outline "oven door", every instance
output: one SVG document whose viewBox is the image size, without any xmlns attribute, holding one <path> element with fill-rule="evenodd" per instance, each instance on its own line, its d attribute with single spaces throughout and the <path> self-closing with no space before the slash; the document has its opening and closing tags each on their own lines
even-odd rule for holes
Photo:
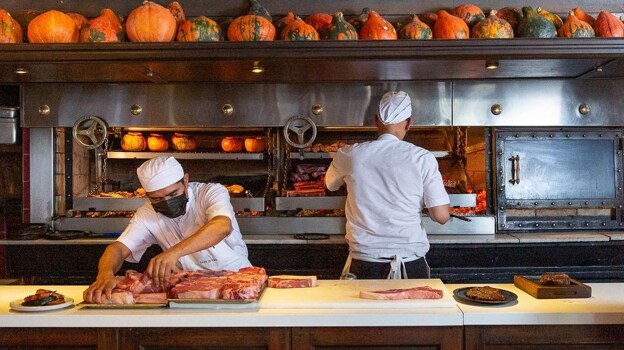
<svg viewBox="0 0 624 350">
<path fill-rule="evenodd" d="M 496 192 L 499 230 L 527 230 L 609 228 L 621 227 L 622 179 L 621 130 L 595 130 L 540 130 L 534 131 L 496 130 Z"/>
</svg>

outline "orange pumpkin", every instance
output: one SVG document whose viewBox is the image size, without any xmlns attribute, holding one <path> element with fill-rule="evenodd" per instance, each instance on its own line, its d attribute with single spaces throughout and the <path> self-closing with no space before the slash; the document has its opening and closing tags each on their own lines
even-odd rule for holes
<svg viewBox="0 0 624 350">
<path fill-rule="evenodd" d="M 277 36 L 279 36 L 283 28 L 296 19 L 296 17 L 293 12 L 288 12 L 286 15 L 273 23 L 276 30 Z"/>
<path fill-rule="evenodd" d="M 332 15 L 325 13 L 315 13 L 305 18 L 305 22 L 313 27 L 320 35 L 332 25 Z"/>
<path fill-rule="evenodd" d="M 264 17 L 257 15 L 250 15 L 237 16 L 228 26 L 227 35 L 228 40 L 233 41 L 271 41 L 275 40 L 276 34 L 276 30 L 272 23 Z"/>
<path fill-rule="evenodd" d="M 29 42 L 34 43 L 74 43 L 78 41 L 79 32 L 73 19 L 66 14 L 56 10 L 51 10 L 39 15 L 30 21 L 27 32 Z"/>
<path fill-rule="evenodd" d="M 218 41 L 222 41 L 224 38 L 221 28 L 216 22 L 209 18 L 204 16 L 201 16 L 187 20 L 181 25 L 179 27 L 176 38 L 180 42 L 195 42 Z"/>
<path fill-rule="evenodd" d="M 624 26 L 620 20 L 614 15 L 609 12 L 605 11 L 601 11 L 597 17 L 595 25 L 595 33 L 597 37 L 624 37 Z"/>
<path fill-rule="evenodd" d="M 5 9 L 0 9 L 0 43 L 22 43 L 23 39 L 23 33 L 20 25 Z"/>
<path fill-rule="evenodd" d="M 75 24 L 78 31 L 80 31 L 87 22 L 87 21 L 86 17 L 78 13 L 70 12 L 65 13 L 70 17 L 71 17 Z"/>
<path fill-rule="evenodd" d="M 308 24 L 300 18 L 298 17 L 282 29 L 280 36 L 280 40 L 301 41 L 312 41 L 319 40 L 319 35 L 312 25 Z"/>
<path fill-rule="evenodd" d="M 88 21 L 81 31 L 80 36 L 80 42 L 120 42 L 125 41 L 122 23 L 117 15 L 110 9 L 102 9 L 101 15 Z"/>
<path fill-rule="evenodd" d="M 185 21 L 185 15 L 182 7 L 177 1 L 173 1 L 167 5 L 167 8 L 174 17 L 176 21 L 176 28 L 179 28 Z"/>
<path fill-rule="evenodd" d="M 147 149 L 151 151 L 158 152 L 162 152 L 168 149 L 169 145 L 168 141 L 163 135 L 155 133 L 150 133 L 150 134 L 147 138 Z"/>
<path fill-rule="evenodd" d="M 471 31 L 471 38 L 495 39 L 502 38 L 513 38 L 514 34 L 512 26 L 506 21 L 496 16 L 496 10 L 492 10 L 489 15 L 486 19 L 482 20 L 473 27 Z"/>
<path fill-rule="evenodd" d="M 496 16 L 506 21 L 510 24 L 513 29 L 515 37 L 519 35 L 518 28 L 521 21 L 522 21 L 523 15 L 520 9 L 513 7 L 505 7 L 500 9 L 496 12 Z"/>
<path fill-rule="evenodd" d="M 176 32 L 176 19 L 165 7 L 150 1 L 145 1 L 142 5 L 131 11 L 126 20 L 126 33 L 130 41 L 135 42 L 169 42 L 174 39 Z"/>
<path fill-rule="evenodd" d="M 438 18 L 435 25 L 433 29 L 433 39 L 469 39 L 469 28 L 465 21 L 457 17 L 450 14 L 446 10 L 442 10 L 438 12 Z"/>
<path fill-rule="evenodd" d="M 419 19 L 415 14 L 410 15 L 407 23 L 401 27 L 398 34 L 400 39 L 410 39 L 414 40 L 425 39 L 432 39 L 432 31 L 426 24 L 419 20 Z"/>
<path fill-rule="evenodd" d="M 483 11 L 477 6 L 473 4 L 462 4 L 452 9 L 449 13 L 454 16 L 455 16 L 461 19 L 467 24 L 470 29 L 479 22 L 485 18 Z"/>
<path fill-rule="evenodd" d="M 171 140 L 172 147 L 177 151 L 191 151 L 195 150 L 197 145 L 195 138 L 187 134 L 181 133 L 173 133 Z"/>
<path fill-rule="evenodd" d="M 146 149 L 146 141 L 141 132 L 127 132 L 122 138 L 121 142 L 121 146 L 122 150 L 126 151 L 130 151 L 134 152 L 143 151 Z"/>
<path fill-rule="evenodd" d="M 580 8 L 574 8 L 573 11 L 574 14 L 578 19 L 587 23 L 594 27 L 596 20 L 593 16 L 590 15 L 585 12 Z"/>
<path fill-rule="evenodd" d="M 569 15 L 563 25 L 558 29 L 557 33 L 559 37 L 574 38 L 581 38 L 594 37 L 595 33 L 594 29 L 587 23 L 578 19 L 571 10 Z"/>
<path fill-rule="evenodd" d="M 243 148 L 244 144 L 242 139 L 241 138 L 231 137 L 226 137 L 222 139 L 221 143 L 221 147 L 224 152 L 241 152 Z"/>
<path fill-rule="evenodd" d="M 264 138 L 260 137 L 255 137 L 251 138 L 246 138 L 244 141 L 244 146 L 246 151 L 249 152 L 256 153 L 263 152 L 266 148 L 266 142 Z"/>
<path fill-rule="evenodd" d="M 396 40 L 398 36 L 394 26 L 375 11 L 370 11 L 369 15 L 367 20 L 362 27 L 359 33 L 359 39 L 366 40 Z"/>
</svg>

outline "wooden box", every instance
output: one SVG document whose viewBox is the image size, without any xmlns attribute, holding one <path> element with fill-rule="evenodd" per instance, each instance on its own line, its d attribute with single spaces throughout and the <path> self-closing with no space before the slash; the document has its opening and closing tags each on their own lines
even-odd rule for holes
<svg viewBox="0 0 624 350">
<path fill-rule="evenodd" d="M 591 287 L 588 286 L 574 279 L 570 278 L 570 285 L 543 285 L 539 284 L 539 277 L 535 278 L 528 278 L 524 276 L 516 275 L 514 277 L 514 285 L 518 288 L 524 291 L 530 295 L 538 299 L 576 298 L 587 298 L 591 297 Z"/>
</svg>

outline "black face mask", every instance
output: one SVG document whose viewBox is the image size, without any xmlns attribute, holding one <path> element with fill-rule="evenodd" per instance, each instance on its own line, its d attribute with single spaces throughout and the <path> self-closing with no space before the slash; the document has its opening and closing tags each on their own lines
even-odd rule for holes
<svg viewBox="0 0 624 350">
<path fill-rule="evenodd" d="M 182 194 L 164 201 L 161 201 L 157 203 L 152 203 L 152 206 L 156 212 L 160 213 L 169 218 L 176 218 L 181 216 L 185 214 L 186 210 L 186 206 L 188 199 L 185 193 Z"/>
</svg>

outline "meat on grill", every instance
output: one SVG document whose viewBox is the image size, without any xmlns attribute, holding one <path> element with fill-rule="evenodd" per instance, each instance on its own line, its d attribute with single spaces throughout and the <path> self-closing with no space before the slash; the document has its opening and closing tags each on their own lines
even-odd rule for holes
<svg viewBox="0 0 624 350">
<path fill-rule="evenodd" d="M 268 279 L 268 287 L 275 288 L 296 288 L 315 287 L 317 284 L 317 276 L 304 276 L 282 275 L 277 275 L 275 276 L 270 276 Z"/>
<path fill-rule="evenodd" d="M 418 287 L 403 289 L 394 289 L 374 291 L 360 291 L 359 297 L 364 299 L 383 300 L 392 300 L 415 299 L 439 299 L 443 297 L 443 292 L 444 291 L 427 286 Z"/>
<path fill-rule="evenodd" d="M 506 298 L 499 289 L 488 286 L 478 287 L 469 288 L 465 293 L 466 297 L 476 300 L 491 301 L 502 301 L 506 300 Z"/>
</svg>

